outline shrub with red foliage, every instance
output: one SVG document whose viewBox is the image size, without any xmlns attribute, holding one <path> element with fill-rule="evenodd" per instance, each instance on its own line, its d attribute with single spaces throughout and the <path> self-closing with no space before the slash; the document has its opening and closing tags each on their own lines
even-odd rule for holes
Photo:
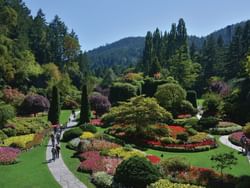
<svg viewBox="0 0 250 188">
<path fill-rule="evenodd" d="M 6 88 L 4 89 L 3 90 L 3 97 L 2 97 L 5 102 L 13 105 L 17 107 L 18 106 L 21 104 L 25 97 L 25 95 L 17 90 L 18 89 Z"/>
<path fill-rule="evenodd" d="M 48 100 L 48 99 L 43 96 L 39 95 L 30 95 L 25 98 L 20 107 L 19 112 L 22 115 L 36 114 L 35 115 L 40 112 L 48 111 L 50 104 Z"/>
<path fill-rule="evenodd" d="M 96 115 L 100 116 L 105 113 L 108 112 L 108 111 L 111 106 L 111 105 L 107 97 L 100 94 L 97 94 L 90 96 L 89 100 L 91 108 L 91 110 L 95 110 L 96 111 Z"/>
<path fill-rule="evenodd" d="M 158 164 L 160 161 L 161 160 L 160 157 L 153 155 L 147 155 L 146 157 L 149 159 L 152 164 Z"/>
</svg>

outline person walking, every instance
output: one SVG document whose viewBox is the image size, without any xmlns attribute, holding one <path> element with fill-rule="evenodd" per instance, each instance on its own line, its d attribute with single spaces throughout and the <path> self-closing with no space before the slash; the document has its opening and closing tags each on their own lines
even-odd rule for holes
<svg viewBox="0 0 250 188">
<path fill-rule="evenodd" d="M 56 158 L 59 158 L 60 151 L 60 147 L 58 143 L 56 146 Z"/>
<path fill-rule="evenodd" d="M 52 161 L 55 161 L 56 157 L 56 148 L 54 147 L 53 146 L 51 150 L 52 156 Z"/>
<path fill-rule="evenodd" d="M 56 135 L 56 139 L 58 145 L 60 142 L 60 136 L 61 138 L 60 132 L 57 132 Z"/>
<path fill-rule="evenodd" d="M 52 147 L 56 146 L 55 145 L 55 138 L 54 134 L 51 134 L 51 137 Z"/>
</svg>

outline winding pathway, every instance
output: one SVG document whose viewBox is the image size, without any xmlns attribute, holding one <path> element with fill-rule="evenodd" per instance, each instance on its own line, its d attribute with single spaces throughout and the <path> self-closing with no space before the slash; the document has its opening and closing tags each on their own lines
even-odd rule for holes
<svg viewBox="0 0 250 188">
<path fill-rule="evenodd" d="M 52 161 L 51 160 L 52 157 L 51 152 L 51 144 L 52 146 L 51 139 L 50 139 L 48 144 L 46 154 L 46 158 L 48 165 L 50 171 L 58 183 L 64 188 L 87 188 L 87 186 L 83 184 L 80 180 L 77 179 L 67 167 L 62 159 L 61 155 L 60 153 L 60 158 L 55 160 L 54 162 Z M 69 128 L 75 126 L 77 123 L 72 115 L 70 117 L 71 121 L 67 124 L 67 128 Z M 80 112 L 76 112 L 77 115 Z M 62 136 L 64 132 L 64 130 L 61 135 Z"/>
<path fill-rule="evenodd" d="M 220 142 L 225 145 L 236 150 L 241 152 L 242 150 L 242 148 L 231 143 L 228 138 L 230 136 L 228 135 L 224 135 L 226 136 L 221 136 L 219 139 Z M 248 152 L 247 157 L 250 164 L 250 152 Z"/>
</svg>

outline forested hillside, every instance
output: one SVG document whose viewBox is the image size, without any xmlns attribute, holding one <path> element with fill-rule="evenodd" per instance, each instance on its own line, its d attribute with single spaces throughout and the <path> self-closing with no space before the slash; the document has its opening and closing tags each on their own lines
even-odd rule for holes
<svg viewBox="0 0 250 188">
<path fill-rule="evenodd" d="M 103 75 L 105 71 L 104 72 L 101 70 L 108 68 L 113 68 L 115 72 L 119 74 L 121 71 L 121 69 L 124 69 L 132 65 L 135 65 L 136 61 L 140 59 L 143 51 L 145 38 L 143 37 L 128 37 L 112 43 L 104 46 L 99 47 L 88 52 L 88 55 L 92 62 L 92 67 L 91 65 L 92 70 L 96 72 L 98 76 L 99 75 Z M 229 45 L 235 32 L 235 29 L 239 26 L 244 27 L 246 21 L 244 21 L 239 23 L 230 25 L 216 31 L 208 35 L 203 37 L 199 37 L 191 35 L 188 36 L 188 43 L 190 48 L 194 44 L 197 49 L 201 49 L 206 39 L 211 36 L 216 40 L 221 36 L 225 45 Z"/>
</svg>

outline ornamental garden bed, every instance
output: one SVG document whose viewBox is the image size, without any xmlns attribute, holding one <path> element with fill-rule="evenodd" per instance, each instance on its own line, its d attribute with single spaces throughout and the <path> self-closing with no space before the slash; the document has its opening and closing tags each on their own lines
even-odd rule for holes
<svg viewBox="0 0 250 188">
<path fill-rule="evenodd" d="M 216 126 L 215 128 L 210 128 L 209 131 L 211 134 L 221 135 L 225 135 L 240 131 L 242 130 L 242 126 L 238 124 L 232 122 L 220 121 Z"/>
<path fill-rule="evenodd" d="M 132 138 L 128 135 L 132 129 L 130 126 L 118 125 L 114 125 L 105 132 L 109 134 L 118 138 L 123 139 L 131 143 L 132 139 L 132 143 L 143 146 L 143 147 L 147 147 L 164 151 L 171 151 L 175 152 L 180 151 L 180 152 L 187 151 L 193 152 L 194 151 L 203 151 L 211 149 L 217 147 L 215 139 L 210 135 L 204 132 L 198 132 L 192 128 L 187 128 L 177 125 L 157 125 L 151 126 L 149 130 L 145 132 L 141 137 Z"/>
<path fill-rule="evenodd" d="M 230 142 L 238 146 L 241 146 L 240 138 L 241 140 L 241 138 L 244 134 L 241 130 L 240 132 L 236 132 L 231 134 L 228 138 Z M 246 138 L 248 142 L 249 144 L 250 142 L 250 138 Z"/>
</svg>

